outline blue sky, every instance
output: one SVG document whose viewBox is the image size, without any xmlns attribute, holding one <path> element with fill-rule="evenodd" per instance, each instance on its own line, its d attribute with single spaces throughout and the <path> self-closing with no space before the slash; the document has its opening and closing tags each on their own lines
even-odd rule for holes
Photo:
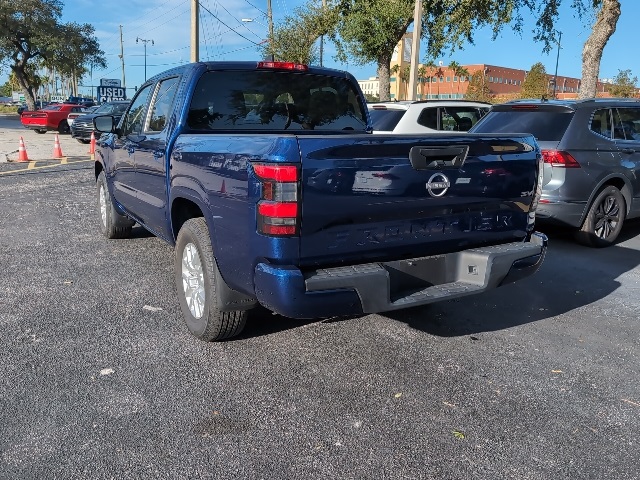
<svg viewBox="0 0 640 480">
<path fill-rule="evenodd" d="M 97 2 L 88 0 L 66 0 L 62 20 L 93 24 L 99 41 L 108 61 L 108 68 L 93 72 L 93 77 L 84 79 L 85 85 L 98 85 L 100 78 L 122 78 L 119 25 L 123 26 L 123 37 L 126 83 L 129 88 L 144 81 L 144 42 L 136 43 L 136 37 L 153 41 L 153 45 L 147 41 L 146 60 L 147 77 L 190 60 L 190 0 L 169 0 L 152 2 L 137 0 L 111 2 L 101 7 Z M 264 39 L 267 33 L 266 0 L 200 0 L 201 7 L 200 60 L 258 60 L 259 54 L 256 45 Z M 542 54 L 542 45 L 532 41 L 533 18 L 527 18 L 521 37 L 508 27 L 493 41 L 489 30 L 479 29 L 474 36 L 475 44 L 437 59 L 447 64 L 454 60 L 462 65 L 483 63 L 527 70 L 536 62 L 543 62 L 548 73 L 554 73 L 558 51 L 556 47 L 548 54 Z M 621 16 L 616 31 L 605 48 L 599 78 L 612 78 L 621 70 L 631 69 L 633 75 L 640 77 L 640 67 L 631 42 L 638 27 L 635 20 L 640 13 L 640 3 L 636 0 L 623 0 Z M 558 65 L 558 75 L 581 77 L 581 48 L 590 33 L 593 17 L 577 19 L 569 6 L 570 0 L 565 0 L 557 27 L 563 33 Z M 334 50 L 330 44 L 325 47 L 324 66 L 348 70 L 359 79 L 365 79 L 376 74 L 375 64 L 360 66 L 336 62 L 333 58 Z M 272 0 L 274 22 L 293 12 L 294 8 L 304 2 L 300 0 Z M 0 72 L 0 82 L 5 83 L 8 71 Z M 426 56 L 422 47 L 420 57 L 421 62 Z M 87 87 L 81 89 L 81 93 L 90 93 Z M 250 24 L 241 19 L 255 19 Z"/>
</svg>

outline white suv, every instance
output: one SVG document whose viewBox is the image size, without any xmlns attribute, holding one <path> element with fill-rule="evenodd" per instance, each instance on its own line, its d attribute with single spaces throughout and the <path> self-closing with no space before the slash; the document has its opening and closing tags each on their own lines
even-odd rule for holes
<svg viewBox="0 0 640 480">
<path fill-rule="evenodd" d="M 367 104 L 373 128 L 373 133 L 388 133 L 411 134 L 442 132 L 456 132 L 467 131 L 485 114 L 489 111 L 492 104 L 481 102 L 458 100 L 427 100 L 423 101 L 395 101 L 371 103 Z"/>
</svg>

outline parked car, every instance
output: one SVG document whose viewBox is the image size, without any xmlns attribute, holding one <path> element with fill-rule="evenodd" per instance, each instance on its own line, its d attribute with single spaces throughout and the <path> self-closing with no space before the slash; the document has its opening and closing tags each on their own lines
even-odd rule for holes
<svg viewBox="0 0 640 480">
<path fill-rule="evenodd" d="M 574 227 L 576 240 L 586 246 L 605 247 L 615 242 L 626 218 L 640 217 L 640 111 L 640 101 L 631 99 L 591 99 L 577 101 L 567 100 L 518 100 L 495 106 L 470 132 L 476 133 L 527 132 L 535 136 L 542 150 L 544 176 L 542 194 L 536 215 L 539 221 Z"/>
<path fill-rule="evenodd" d="M 81 115 L 74 120 L 71 126 L 71 136 L 81 143 L 88 143 L 91 137 L 91 133 L 96 131 L 94 129 L 93 119 L 99 115 L 112 115 L 118 122 L 126 110 L 130 102 L 128 101 L 114 101 L 104 103 L 91 112 Z"/>
<path fill-rule="evenodd" d="M 373 128 L 373 133 L 391 133 L 410 134 L 449 131 L 455 132 L 468 131 L 484 115 L 489 111 L 491 104 L 486 103 L 460 100 L 427 100 L 423 101 L 378 102 L 368 104 L 369 113 Z"/>
<path fill-rule="evenodd" d="M 95 101 L 91 98 L 85 97 L 71 96 L 63 103 L 71 103 L 85 106 L 86 107 L 90 107 L 95 105 Z"/>
<path fill-rule="evenodd" d="M 74 104 L 51 104 L 36 111 L 24 111 L 21 115 L 21 122 L 24 126 L 41 134 L 51 130 L 57 131 L 62 134 L 69 133 L 69 126 L 67 122 L 67 117 L 70 112 L 80 112 L 83 106 Z"/>
<path fill-rule="evenodd" d="M 76 118 L 83 115 L 89 114 L 96 110 L 99 106 L 93 106 L 89 107 L 83 108 L 81 112 L 71 112 L 67 117 L 67 122 L 70 127 L 72 126 Z"/>
</svg>

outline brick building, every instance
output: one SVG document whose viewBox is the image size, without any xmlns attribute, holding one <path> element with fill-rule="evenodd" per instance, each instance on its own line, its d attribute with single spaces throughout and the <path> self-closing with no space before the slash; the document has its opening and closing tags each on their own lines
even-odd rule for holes
<svg viewBox="0 0 640 480">
<path fill-rule="evenodd" d="M 425 78 L 419 78 L 418 85 L 417 99 L 463 99 L 467 90 L 471 76 L 479 71 L 482 73 L 491 94 L 499 101 L 504 101 L 518 97 L 528 71 L 500 66 L 484 64 L 461 65 L 468 73 L 459 75 L 441 62 L 437 67 L 427 70 Z M 411 33 L 407 33 L 401 42 L 397 45 L 390 65 L 392 73 L 390 80 L 390 87 L 391 99 L 403 100 L 407 99 L 408 81 L 408 76 L 401 74 L 410 66 L 411 48 Z M 581 83 L 580 79 L 558 75 L 557 80 L 556 97 L 561 98 L 577 98 Z M 366 84 L 367 88 L 366 93 L 378 94 L 379 90 L 375 92 L 371 91 L 375 77 L 368 80 L 359 81 L 361 88 Z M 598 81 L 597 96 L 609 96 L 606 90 L 606 83 Z M 553 80 L 553 74 L 547 74 L 549 81 Z"/>
</svg>

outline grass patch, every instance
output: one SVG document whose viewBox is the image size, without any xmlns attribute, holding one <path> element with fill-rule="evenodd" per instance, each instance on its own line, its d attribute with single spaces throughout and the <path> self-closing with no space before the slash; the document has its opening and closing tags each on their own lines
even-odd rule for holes
<svg viewBox="0 0 640 480">
<path fill-rule="evenodd" d="M 9 114 L 9 113 L 13 114 L 17 114 L 17 106 L 13 106 L 1 105 L 0 108 L 0 114 Z"/>
</svg>

